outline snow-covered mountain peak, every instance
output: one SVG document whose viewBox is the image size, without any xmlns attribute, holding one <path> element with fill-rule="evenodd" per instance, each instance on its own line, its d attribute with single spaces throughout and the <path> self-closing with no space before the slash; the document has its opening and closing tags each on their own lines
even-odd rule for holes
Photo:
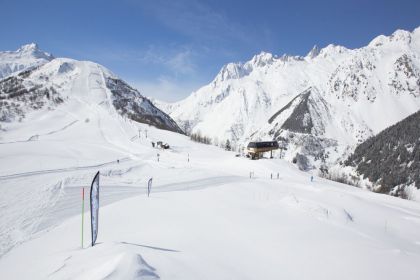
<svg viewBox="0 0 420 280">
<path fill-rule="evenodd" d="M 377 47 L 381 46 L 388 41 L 388 37 L 384 35 L 380 35 L 376 37 L 367 45 L 370 47 Z"/>
<path fill-rule="evenodd" d="M 401 47 L 405 45 L 407 45 L 411 43 L 413 39 L 420 36 L 420 27 L 416 28 L 412 32 L 404 30 L 397 30 L 390 35 L 389 36 L 381 35 L 378 36 L 371 41 L 368 45 L 370 47 L 378 47 L 389 44 L 389 43 L 396 44 Z"/>
<path fill-rule="evenodd" d="M 274 56 L 271 53 L 265 52 L 264 51 L 259 54 L 255 55 L 247 64 L 250 64 L 254 66 L 255 67 L 263 67 L 267 65 L 272 64 L 275 60 Z"/>
<path fill-rule="evenodd" d="M 30 43 L 28 44 L 23 45 L 16 51 L 19 52 L 24 52 L 37 50 L 39 49 L 38 44 L 34 43 Z"/>
<path fill-rule="evenodd" d="M 54 59 L 52 55 L 43 51 L 39 49 L 38 45 L 34 43 L 31 43 L 26 45 L 21 46 L 18 50 L 14 51 L 6 51 L 0 52 L 0 79 L 6 77 L 15 73 L 27 70 L 44 64 Z"/>
<path fill-rule="evenodd" d="M 229 63 L 225 65 L 224 65 L 214 80 L 214 84 L 218 84 L 225 81 L 232 79 L 238 79 L 248 74 L 248 72 L 241 63 Z"/>
<path fill-rule="evenodd" d="M 350 50 L 343 46 L 332 44 L 330 44 L 320 50 L 319 55 L 325 58 L 328 57 L 334 57 L 338 55 L 345 54 L 346 54 L 351 51 L 352 50 Z"/>
<path fill-rule="evenodd" d="M 312 49 L 310 51 L 306 56 L 307 57 L 311 59 L 312 59 L 318 56 L 320 52 L 320 48 L 316 45 L 314 45 Z"/>
<path fill-rule="evenodd" d="M 262 70 L 264 72 L 266 68 L 279 63 L 287 62 L 300 61 L 304 60 L 304 58 L 300 56 L 293 56 L 285 54 L 280 57 L 278 57 L 270 53 L 264 51 L 254 56 L 248 61 L 244 63 L 239 62 L 235 63 L 229 63 L 223 66 L 212 83 L 214 87 L 226 81 L 240 79 L 251 74 L 252 72 Z"/>
<path fill-rule="evenodd" d="M 16 51 L 14 52 L 18 55 L 23 56 L 32 56 L 36 58 L 39 58 L 49 60 L 47 61 L 54 59 L 54 57 L 49 53 L 43 51 L 39 48 L 38 44 L 34 43 L 30 43 L 22 46 Z"/>
<path fill-rule="evenodd" d="M 410 42 L 411 40 L 411 32 L 404 30 L 399 30 L 401 29 L 397 30 L 390 36 L 389 37 L 390 41 L 399 41 Z"/>
</svg>

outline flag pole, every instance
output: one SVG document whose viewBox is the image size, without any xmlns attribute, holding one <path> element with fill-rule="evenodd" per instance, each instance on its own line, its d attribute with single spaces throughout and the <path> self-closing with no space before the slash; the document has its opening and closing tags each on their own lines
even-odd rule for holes
<svg viewBox="0 0 420 280">
<path fill-rule="evenodd" d="M 84 188 L 82 188 L 82 217 L 81 234 L 81 246 L 83 250 L 84 241 L 83 243 L 83 241 L 84 233 L 83 235 L 84 229 Z"/>
</svg>

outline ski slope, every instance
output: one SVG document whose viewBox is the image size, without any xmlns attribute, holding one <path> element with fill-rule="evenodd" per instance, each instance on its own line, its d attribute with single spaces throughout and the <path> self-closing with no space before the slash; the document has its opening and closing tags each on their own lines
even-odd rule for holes
<svg viewBox="0 0 420 280">
<path fill-rule="evenodd" d="M 94 118 L 88 123 L 91 133 L 75 135 L 69 140 L 68 131 L 64 130 L 30 141 L 0 145 L 1 153 L 1 238 L 0 279 L 351 279 L 417 279 L 420 272 L 420 205 L 414 202 L 377 194 L 318 178 L 311 182 L 311 174 L 299 171 L 292 165 L 280 159 L 251 161 L 215 147 L 194 143 L 185 136 L 128 121 L 116 116 L 113 120 L 125 133 L 114 134 L 112 121 L 105 131 Z M 90 248 L 89 210 L 86 202 L 84 241 L 85 248 L 81 249 L 81 188 L 88 187 L 97 169 L 101 171 L 100 219 L 97 245 Z M 171 150 L 159 150 L 152 148 L 150 141 L 164 140 L 171 145 Z M 154 184 L 151 197 L 146 196 L 147 181 L 152 176 Z M 148 131 L 148 139 L 141 133 L 140 139 L 134 137 L 139 129 Z M 25 164 L 20 165 L 19 153 L 25 158 Z M 99 108 L 94 114 L 99 118 L 103 117 Z M 253 178 L 248 178 L 251 171 L 255 174 Z"/>
<path fill-rule="evenodd" d="M 103 71 L 92 63 L 57 59 L 41 68 L 55 72 L 66 62 L 75 64 L 72 71 L 81 78 L 69 79 L 68 73 L 60 79 L 60 72 L 54 81 L 65 97 L 64 102 L 52 108 L 28 111 L 22 121 L 2 123 L 0 135 L 0 279 L 396 279 L 417 279 L 420 274 L 420 207 L 418 203 L 378 194 L 318 178 L 311 182 L 311 174 L 297 170 L 295 166 L 281 159 L 265 159 L 253 161 L 215 147 L 191 142 L 186 136 L 128 120 L 117 112 L 110 101 L 110 91 L 104 86 Z M 85 206 L 84 248 L 81 248 L 81 195 L 83 187 L 87 195 L 91 181 L 98 170 L 101 174 L 99 233 L 96 247 L 89 246 L 90 234 L 88 200 Z M 166 141 L 172 149 L 164 150 L 153 148 L 151 142 Z M 146 195 L 147 181 L 153 176 L 152 197 Z"/>
</svg>

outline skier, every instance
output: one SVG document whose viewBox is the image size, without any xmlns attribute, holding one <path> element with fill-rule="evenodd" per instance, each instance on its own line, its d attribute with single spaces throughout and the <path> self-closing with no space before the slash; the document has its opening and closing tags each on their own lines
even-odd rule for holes
<svg viewBox="0 0 420 280">
<path fill-rule="evenodd" d="M 311 182 L 313 182 L 313 175 L 311 175 Z"/>
</svg>

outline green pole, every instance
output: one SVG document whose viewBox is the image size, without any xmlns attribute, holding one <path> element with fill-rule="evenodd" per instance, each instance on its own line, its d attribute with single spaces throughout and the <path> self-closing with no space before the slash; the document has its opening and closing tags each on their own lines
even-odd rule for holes
<svg viewBox="0 0 420 280">
<path fill-rule="evenodd" d="M 84 228 L 83 230 L 84 224 L 84 188 L 82 188 L 82 219 L 81 234 L 81 246 L 83 250 L 83 242 L 84 244 L 83 240 L 84 234 L 83 235 Z"/>
</svg>

